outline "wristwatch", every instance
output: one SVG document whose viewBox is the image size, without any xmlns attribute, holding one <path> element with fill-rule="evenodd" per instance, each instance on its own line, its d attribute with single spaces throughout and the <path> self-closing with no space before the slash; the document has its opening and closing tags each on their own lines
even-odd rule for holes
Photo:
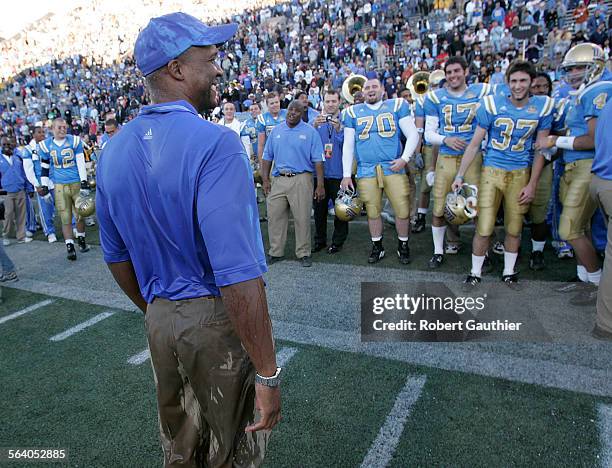
<svg viewBox="0 0 612 468">
<path fill-rule="evenodd" d="M 273 376 L 267 377 L 262 376 L 256 373 L 255 378 L 255 383 L 258 384 L 269 387 L 275 387 L 279 386 L 280 382 L 280 377 L 282 369 L 281 367 L 277 367 L 276 372 Z"/>
</svg>

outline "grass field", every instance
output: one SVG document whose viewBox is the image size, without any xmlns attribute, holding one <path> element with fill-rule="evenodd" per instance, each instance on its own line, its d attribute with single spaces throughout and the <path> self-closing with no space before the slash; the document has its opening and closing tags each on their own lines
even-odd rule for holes
<svg viewBox="0 0 612 468">
<path fill-rule="evenodd" d="M 410 395 L 416 402 L 400 415 L 406 420 L 396 445 L 386 445 L 392 437 L 384 437 L 380 454 L 373 459 L 390 458 L 389 467 L 423 466 L 599 466 L 602 442 L 597 423 L 597 405 L 612 403 L 611 399 L 502 380 L 411 365 L 405 363 L 287 342 L 277 342 L 277 350 L 289 347 L 298 350 L 286 367 L 283 389 L 284 419 L 272 436 L 266 467 L 358 467 L 368 455 L 381 428 L 392 413 L 407 380 L 424 378 L 422 392 Z M 110 309 L 100 306 L 4 288 L 4 302 L 0 309 L 0 365 L 2 376 L 0 446 L 68 448 L 70 466 L 93 467 L 152 467 L 161 465 L 153 381 L 149 361 L 137 366 L 126 363 L 129 358 L 146 348 L 142 315 L 113 309 L 111 316 L 63 340 L 51 342 L 49 338 Z M 2 323 L 2 318 L 46 299 L 53 303 Z"/>
</svg>

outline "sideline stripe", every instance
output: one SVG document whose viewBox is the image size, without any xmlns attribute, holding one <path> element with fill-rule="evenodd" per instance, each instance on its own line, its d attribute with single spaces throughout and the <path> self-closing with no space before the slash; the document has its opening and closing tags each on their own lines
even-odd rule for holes
<svg viewBox="0 0 612 468">
<path fill-rule="evenodd" d="M 283 367 L 287 365 L 287 364 L 294 356 L 298 352 L 298 348 L 286 347 L 282 347 L 277 353 L 276 360 L 277 358 L 277 364 L 279 367 Z"/>
<path fill-rule="evenodd" d="M 404 428 L 413 406 L 420 396 L 426 380 L 426 376 L 409 376 L 404 386 L 397 397 L 395 403 L 368 452 L 361 465 L 362 468 L 383 468 L 388 465 L 398 444 Z"/>
<path fill-rule="evenodd" d="M 127 363 L 133 365 L 139 365 L 143 363 L 150 358 L 150 353 L 148 348 L 141 352 L 135 355 L 134 355 L 127 360 Z"/>
<path fill-rule="evenodd" d="M 49 338 L 50 341 L 61 341 L 101 321 L 115 314 L 115 312 L 108 311 L 99 314 L 86 321 L 68 329 L 65 331 Z"/>
<path fill-rule="evenodd" d="M 277 356 L 277 363 L 279 367 L 283 367 L 291 360 L 298 350 L 295 348 L 288 347 L 284 347 L 278 351 Z M 133 365 L 139 365 L 143 363 L 150 358 L 150 353 L 148 348 L 141 352 L 131 357 L 127 360 L 127 363 Z"/>
<path fill-rule="evenodd" d="M 612 468 L 612 405 L 598 404 L 598 423 L 600 435 L 601 447 L 601 468 Z"/>
<path fill-rule="evenodd" d="M 44 300 L 12 314 L 6 316 L 0 317 L 0 324 L 4 323 L 8 321 L 19 317 L 23 315 L 38 309 L 46 306 L 54 302 L 54 300 Z"/>
</svg>

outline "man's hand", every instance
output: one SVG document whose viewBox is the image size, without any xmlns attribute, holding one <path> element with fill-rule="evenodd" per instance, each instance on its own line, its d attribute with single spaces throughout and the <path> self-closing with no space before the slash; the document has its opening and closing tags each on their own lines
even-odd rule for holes
<svg viewBox="0 0 612 468">
<path fill-rule="evenodd" d="M 553 135 L 550 135 L 543 139 L 537 139 L 535 143 L 535 149 L 538 150 L 544 150 L 549 149 L 555 146 L 558 137 Z"/>
<path fill-rule="evenodd" d="M 83 196 L 88 196 L 90 193 L 90 187 L 89 183 L 85 180 L 84 179 L 81 183 L 80 194 Z"/>
<path fill-rule="evenodd" d="M 347 190 L 345 189 L 349 188 L 354 191 L 354 187 L 353 182 L 351 177 L 343 177 L 342 182 L 341 180 L 340 188 L 343 190 Z"/>
<path fill-rule="evenodd" d="M 398 172 L 402 170 L 407 164 L 408 163 L 401 158 L 394 159 L 396 160 L 391 161 L 390 168 L 393 172 Z"/>
<path fill-rule="evenodd" d="M 457 176 L 456 176 L 452 184 L 451 188 L 453 192 L 456 192 L 460 190 L 464 183 L 463 177 Z"/>
<path fill-rule="evenodd" d="M 45 195 L 49 194 L 49 190 L 47 186 L 37 186 L 35 188 L 39 196 L 44 197 Z"/>
<path fill-rule="evenodd" d="M 469 143 L 464 140 L 458 137 L 446 137 L 444 140 L 444 144 L 454 150 L 459 151 L 464 151 L 468 144 Z"/>
<path fill-rule="evenodd" d="M 264 195 L 264 196 L 268 196 L 271 190 L 271 185 L 270 180 L 271 179 L 267 178 L 263 180 L 262 187 Z"/>
<path fill-rule="evenodd" d="M 315 119 L 313 123 L 313 125 L 316 129 L 317 128 L 322 125 L 326 122 L 326 116 L 319 114 Z"/>
<path fill-rule="evenodd" d="M 253 432 L 261 430 L 271 430 L 281 419 L 281 406 L 280 387 L 269 387 L 259 384 L 255 384 L 255 406 L 260 414 L 260 420 L 245 428 L 245 432 Z"/>
<path fill-rule="evenodd" d="M 316 201 L 320 201 L 324 199 L 325 197 L 325 192 L 324 185 L 322 184 L 317 184 L 314 194 L 314 198 Z"/>
<path fill-rule="evenodd" d="M 527 184 L 521 191 L 519 194 L 518 202 L 521 206 L 522 205 L 528 204 L 532 202 L 535 196 L 535 192 L 536 188 L 533 184 Z"/>
</svg>

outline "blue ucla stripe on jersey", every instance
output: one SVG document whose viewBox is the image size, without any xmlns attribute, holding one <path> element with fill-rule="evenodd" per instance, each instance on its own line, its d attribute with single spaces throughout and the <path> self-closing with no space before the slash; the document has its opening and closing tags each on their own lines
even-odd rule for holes
<svg viewBox="0 0 612 468">
<path fill-rule="evenodd" d="M 481 98 L 494 92 L 495 88 L 485 83 L 469 85 L 461 95 L 452 94 L 445 88 L 428 92 L 425 99 L 424 108 L 426 116 L 437 117 L 439 124 L 438 133 L 445 137 L 458 137 L 469 142 L 473 136 L 476 126 L 475 118 Z M 462 155 L 464 151 L 457 151 L 442 143 L 440 147 L 440 153 L 451 155 Z"/>
<path fill-rule="evenodd" d="M 409 105 L 401 98 L 385 100 L 378 109 L 371 108 L 366 104 L 353 105 L 345 110 L 343 114 L 343 123 L 346 127 L 355 129 L 355 154 L 358 164 L 357 177 L 374 177 L 376 173 L 376 166 L 381 165 L 386 176 L 394 173 L 390 168 L 390 162 L 401 156 L 401 130 L 399 126 L 399 120 L 410 115 Z"/>
<path fill-rule="evenodd" d="M 490 166 L 510 171 L 529 167 L 533 160 L 533 146 L 538 131 L 551 128 L 553 117 L 554 99 L 544 96 L 532 96 L 524 107 L 520 108 L 515 107 L 507 96 L 500 95 L 489 95 L 482 100 L 482 104 L 478 110 L 476 119 L 479 127 L 487 130 L 488 136 L 487 149 L 483 159 L 483 166 Z"/>
</svg>

